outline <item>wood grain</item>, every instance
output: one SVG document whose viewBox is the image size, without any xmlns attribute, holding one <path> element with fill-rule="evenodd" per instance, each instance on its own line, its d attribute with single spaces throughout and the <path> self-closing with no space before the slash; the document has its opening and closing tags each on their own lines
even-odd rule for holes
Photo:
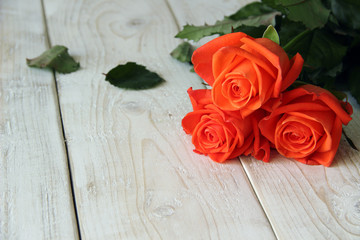
<svg viewBox="0 0 360 240">
<path fill-rule="evenodd" d="M 46 41 L 40 1 L 25 2 L 18 0 L 1 0 L 0 6 L 0 164 L 0 239 L 77 239 L 77 230 L 74 212 L 66 157 L 54 81 L 51 71 L 27 68 L 25 59 L 37 56 L 46 49 Z"/>
<path fill-rule="evenodd" d="M 190 87 L 199 88 L 203 87 L 198 77 L 188 71 L 191 67 L 170 58 L 169 53 L 181 41 L 173 38 L 179 29 L 165 1 L 151 0 L 147 1 L 133 0 L 114 1 L 100 0 L 95 1 L 45 0 L 45 9 L 52 44 L 63 44 L 69 47 L 70 51 L 81 63 L 83 69 L 70 75 L 57 75 L 60 100 L 73 175 L 75 193 L 80 224 L 82 239 L 238 239 L 240 235 L 245 239 L 274 239 L 273 232 L 253 192 L 241 165 L 237 160 L 222 165 L 211 162 L 209 158 L 192 153 L 191 136 L 186 136 L 181 127 L 181 118 L 192 109 L 185 90 Z M 101 73 L 106 72 L 116 65 L 128 61 L 135 61 L 160 74 L 167 82 L 155 89 L 143 91 L 128 91 L 119 89 L 110 85 Z M 216 6 L 215 1 L 203 1 L 213 3 L 209 6 Z"/>
<path fill-rule="evenodd" d="M 232 1 L 224 0 L 212 1 L 196 0 L 192 1 L 182 0 L 168 0 L 170 6 L 176 19 L 177 23 L 182 30 L 183 25 L 190 24 L 200 26 L 205 24 L 214 24 L 218 20 L 223 20 L 224 16 L 228 16 L 234 13 L 242 7 L 249 3 L 253 2 L 253 0 L 230 0 Z"/>
</svg>

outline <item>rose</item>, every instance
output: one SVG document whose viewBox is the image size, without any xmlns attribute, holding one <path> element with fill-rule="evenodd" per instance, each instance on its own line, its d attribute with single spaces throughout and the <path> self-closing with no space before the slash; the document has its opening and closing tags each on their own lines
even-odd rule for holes
<svg viewBox="0 0 360 240">
<path fill-rule="evenodd" d="M 352 109 L 350 104 L 338 100 L 328 91 L 319 87 L 311 85 L 305 85 L 296 89 L 283 93 L 280 106 L 274 102 L 274 108 L 271 114 L 260 121 L 259 126 L 262 134 L 271 142 L 272 142 L 279 153 L 286 157 L 292 158 L 305 164 L 330 166 L 332 162 L 340 142 L 342 130 L 342 124 L 348 124 L 351 119 Z"/>
<path fill-rule="evenodd" d="M 223 111 L 213 104 L 211 97 L 211 90 L 193 90 L 190 88 L 188 92 L 193 108 L 193 112 L 188 113 L 182 120 L 182 125 L 185 132 L 192 135 L 192 141 L 195 147 L 195 152 L 209 156 L 213 160 L 217 162 L 223 162 L 228 159 L 234 158 L 243 154 L 247 155 L 251 154 L 258 159 L 265 161 L 269 160 L 270 147 L 268 142 L 265 138 L 261 137 L 258 127 L 258 122 L 263 116 L 261 110 L 244 119 L 240 116 L 239 112 L 235 112 Z"/>
<path fill-rule="evenodd" d="M 195 72 L 209 84 L 213 87 L 212 94 L 212 98 L 215 105 L 224 110 L 241 110 L 242 117 L 246 117 L 260 107 L 272 97 L 279 97 L 279 94 L 292 84 L 298 76 L 302 68 L 303 60 L 301 56 L 297 53 L 290 61 L 284 50 L 277 44 L 270 39 L 262 38 L 255 39 L 243 33 L 239 32 L 225 35 L 217 38 L 207 43 L 199 48 L 193 53 L 192 60 Z"/>
</svg>

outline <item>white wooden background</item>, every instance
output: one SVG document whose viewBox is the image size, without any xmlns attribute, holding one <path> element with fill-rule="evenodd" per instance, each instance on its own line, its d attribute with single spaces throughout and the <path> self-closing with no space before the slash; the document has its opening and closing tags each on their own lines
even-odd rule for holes
<svg viewBox="0 0 360 240">
<path fill-rule="evenodd" d="M 352 148 L 343 136 L 334 164 L 330 167 L 308 166 L 273 154 L 271 163 L 263 163 L 250 157 L 242 157 L 223 164 L 214 163 L 209 158 L 192 153 L 191 139 L 181 129 L 181 118 L 192 109 L 186 91 L 191 85 L 194 89 L 203 88 L 200 79 L 189 71 L 190 67 L 171 58 L 168 53 L 182 41 L 173 37 L 185 23 L 200 24 L 211 23 L 236 10 L 252 0 L 33 0 L 0 0 L 0 239 L 360 239 L 360 153 Z M 114 87 L 105 81 L 102 74 L 118 64 L 135 60 L 160 74 L 167 82 L 159 87 L 144 91 L 127 91 Z M 80 71 L 64 75 L 27 67 L 24 59 L 34 57 L 55 44 L 65 45 L 81 65 Z M 353 120 L 344 131 L 360 150 L 360 108 L 350 96 L 354 109 Z"/>
</svg>

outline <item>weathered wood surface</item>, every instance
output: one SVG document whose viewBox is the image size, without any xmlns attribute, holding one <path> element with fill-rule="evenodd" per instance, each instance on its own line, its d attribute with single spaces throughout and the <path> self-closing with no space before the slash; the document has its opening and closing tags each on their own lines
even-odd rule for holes
<svg viewBox="0 0 360 240">
<path fill-rule="evenodd" d="M 60 101 L 73 176 L 75 194 L 79 218 L 81 236 L 85 239 L 218 239 L 237 239 L 240 235 L 247 239 L 274 238 L 273 232 L 251 187 L 240 163 L 236 160 L 224 165 L 213 163 L 207 158 L 193 153 L 190 137 L 185 135 L 181 127 L 181 119 L 191 108 L 186 91 L 191 86 L 199 89 L 203 86 L 197 76 L 189 71 L 190 67 L 172 59 L 169 53 L 181 41 L 173 37 L 179 29 L 169 7 L 165 2 L 156 0 L 148 1 L 135 0 L 127 1 L 75 1 L 54 0 L 44 2 L 51 43 L 66 45 L 82 64 L 80 71 L 67 75 L 57 75 Z M 105 81 L 102 74 L 118 64 L 133 60 L 160 74 L 167 81 L 161 86 L 152 90 L 140 91 L 128 91 L 117 88 Z"/>
<path fill-rule="evenodd" d="M 260 201 L 271 223 L 275 233 L 279 239 L 356 239 L 360 238 L 360 152 L 352 148 L 343 136 L 335 162 L 330 168 L 319 166 L 308 166 L 282 157 L 274 153 L 270 164 L 257 161 L 250 157 L 241 157 L 240 159 Z M 202 1 L 194 1 L 190 3 L 186 1 L 169 0 L 174 9 L 183 11 L 174 11 L 179 25 L 192 24 L 201 25 L 207 22 L 211 24 L 214 20 L 206 17 L 208 12 L 213 12 L 219 20 L 226 14 L 230 14 L 234 11 L 229 2 L 222 5 L 223 11 L 216 11 L 216 4 L 209 9 L 205 8 Z M 354 108 L 353 121 L 343 129 L 347 135 L 354 143 L 356 147 L 360 150 L 360 120 L 359 106 L 354 99 L 349 98 Z"/>
<path fill-rule="evenodd" d="M 187 0 L 120 0 L 116 1 L 96 0 L 92 1 L 44 0 L 45 28 L 42 16 L 41 1 L 30 2 L 5 0 L 0 2 L 0 90 L 0 192 L 0 239 L 77 239 L 79 234 L 82 239 L 341 239 L 358 239 L 360 235 L 360 152 L 352 148 L 344 136 L 333 167 L 309 166 L 273 154 L 271 163 L 263 163 L 246 156 L 223 164 L 213 163 L 209 158 L 193 153 L 190 137 L 183 132 L 180 124 L 182 117 L 192 109 L 186 93 L 188 87 L 204 88 L 198 76 L 189 72 L 190 66 L 171 59 L 169 52 L 182 41 L 173 37 L 184 24 L 212 23 L 251 1 Z M 117 65 L 128 61 L 135 61 L 160 74 L 167 82 L 155 89 L 143 91 L 125 91 L 112 86 L 101 75 Z M 35 56 L 46 49 L 47 28 L 51 45 L 61 44 L 69 47 L 71 53 L 81 64 L 81 69 L 73 74 L 56 74 L 57 90 L 51 72 L 26 67 L 24 58 Z M 344 129 L 348 136 L 360 150 L 359 107 L 352 98 L 355 119 Z M 68 166 L 62 131 L 63 122 L 71 171 Z M 76 209 L 73 204 L 69 177 L 70 171 L 72 176 Z"/>
<path fill-rule="evenodd" d="M 76 239 L 78 235 L 73 205 L 67 160 L 64 144 L 54 79 L 51 71 L 44 71 L 28 68 L 24 59 L 36 56 L 47 48 L 41 5 L 41 1 L 1 0 L 0 5 L 0 239 Z"/>
<path fill-rule="evenodd" d="M 246 157 L 241 158 L 243 165 L 271 223 L 278 239 L 360 239 L 360 152 L 352 148 L 343 135 L 339 149 L 332 166 L 328 168 L 321 166 L 308 166 L 274 154 L 273 159 L 269 165 Z M 354 108 L 353 120 L 343 129 L 354 143 L 357 149 L 360 149 L 359 128 L 360 130 L 359 106 L 354 99 L 350 98 L 352 104 Z"/>
</svg>

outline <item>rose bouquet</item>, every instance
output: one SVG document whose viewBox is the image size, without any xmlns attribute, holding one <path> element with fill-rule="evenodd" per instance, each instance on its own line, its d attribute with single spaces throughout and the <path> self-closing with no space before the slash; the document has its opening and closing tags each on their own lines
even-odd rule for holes
<svg viewBox="0 0 360 240">
<path fill-rule="evenodd" d="M 300 54 L 296 53 L 291 60 L 284 50 L 275 42 L 268 38 L 253 38 L 241 32 L 223 35 L 207 43 L 193 52 L 192 59 L 195 72 L 210 85 L 212 89 L 187 90 L 194 110 L 183 118 L 182 125 L 186 134 L 191 134 L 196 153 L 207 155 L 216 162 L 220 162 L 243 155 L 251 155 L 260 160 L 268 162 L 270 157 L 270 149 L 274 149 L 282 155 L 306 164 L 330 166 L 333 160 L 340 141 L 343 124 L 348 124 L 351 119 L 352 108 L 349 103 L 339 100 L 328 91 L 320 87 L 312 85 L 302 85 L 295 88 L 289 89 L 301 73 L 304 61 Z"/>
</svg>

